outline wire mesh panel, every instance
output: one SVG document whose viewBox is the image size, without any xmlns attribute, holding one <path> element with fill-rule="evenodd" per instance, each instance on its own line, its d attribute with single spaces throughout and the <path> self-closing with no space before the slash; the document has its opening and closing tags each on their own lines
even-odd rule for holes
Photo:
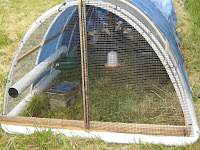
<svg viewBox="0 0 200 150">
<path fill-rule="evenodd" d="M 169 125 L 184 125 L 185 123 L 184 117 L 181 106 L 173 86 L 165 69 L 156 54 L 147 42 L 137 31 L 121 18 L 105 10 L 98 8 L 94 8 L 93 14 L 91 18 L 87 18 L 88 34 L 88 62 L 89 84 L 90 117 L 91 122 L 92 121 L 128 123 L 146 124 Z M 98 129 L 106 129 L 104 122 L 103 124 L 98 124 Z M 120 127 L 113 125 L 116 130 L 120 130 Z M 134 130 L 134 128 L 129 127 L 130 130 Z M 114 56 L 110 56 L 113 52 Z"/>
<path fill-rule="evenodd" d="M 53 19 L 54 19 L 57 14 L 58 13 L 56 13 L 41 23 L 41 22 L 35 23 L 39 25 L 38 26 L 34 31 L 35 32 L 30 33 L 30 35 L 26 41 L 22 41 L 23 46 L 17 58 L 17 60 L 12 72 L 12 75 L 10 79 L 8 79 L 10 85 L 12 85 L 14 84 L 21 78 L 34 68 L 40 46 L 46 32 Z M 26 91 L 17 98 L 13 98 L 9 96 L 7 100 L 6 100 L 8 104 L 7 103 L 7 108 L 6 113 L 9 113 L 18 103 L 24 99 L 26 95 L 30 92 L 30 86 Z"/>
<path fill-rule="evenodd" d="M 81 72 L 80 53 L 80 49 L 79 42 L 80 38 L 78 18 L 78 10 L 72 12 L 72 17 L 68 19 L 67 16 L 65 20 L 66 24 L 62 28 L 59 34 L 60 34 L 62 40 L 59 40 L 59 44 L 67 47 L 67 51 L 61 55 L 59 59 L 52 63 L 54 66 L 50 72 L 57 70 L 62 71 L 55 79 L 47 89 L 41 94 L 35 95 L 29 103 L 28 105 L 21 115 L 29 117 L 50 118 L 58 119 L 77 120 L 83 120 L 83 107 L 82 103 L 81 80 Z M 40 79 L 39 85 L 43 79 Z M 52 41 L 48 42 L 51 44 Z M 63 13 L 61 18 L 63 18 Z M 62 33 L 62 29 L 64 29 L 63 31 Z"/>
<path fill-rule="evenodd" d="M 138 31 L 129 24 L 123 19 L 108 11 L 97 7 L 86 6 L 86 11 L 87 43 L 87 58 L 88 65 L 86 69 L 88 72 L 89 94 L 89 117 L 90 121 L 95 121 L 115 123 L 157 124 L 158 125 L 184 125 L 185 122 L 183 113 L 177 95 L 166 71 L 156 54 L 151 47 Z M 77 84 L 76 93 L 72 94 L 73 102 L 67 102 L 70 96 L 61 92 L 63 89 L 58 92 L 50 91 L 34 96 L 27 107 L 21 115 L 26 116 L 45 118 L 52 118 L 74 120 L 83 120 L 84 116 L 84 110 L 82 101 L 83 97 L 81 91 L 83 90 L 81 85 L 83 81 L 81 77 L 83 73 L 81 69 L 81 53 L 79 23 L 78 19 L 79 15 L 78 10 L 73 12 L 72 19 L 64 26 L 68 29 L 62 33 L 62 44 L 68 47 L 67 53 L 61 56 L 54 64 L 56 70 L 61 70 L 61 72 L 52 83 L 50 89 L 56 86 L 60 88 L 66 83 L 72 83 Z M 105 129 L 104 124 L 98 124 L 99 129 Z M 58 100 L 62 98 L 66 100 Z M 64 63 L 64 68 L 61 67 Z M 72 60 L 76 58 L 78 60 Z"/>
</svg>

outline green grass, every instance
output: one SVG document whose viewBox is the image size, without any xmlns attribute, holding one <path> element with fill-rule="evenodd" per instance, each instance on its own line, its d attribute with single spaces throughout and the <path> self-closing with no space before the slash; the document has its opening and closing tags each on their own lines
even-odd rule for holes
<svg viewBox="0 0 200 150">
<path fill-rule="evenodd" d="M 183 0 L 185 4 L 185 7 L 190 13 L 193 17 L 194 21 L 194 25 L 200 27 L 200 11 L 199 7 L 200 9 L 200 4 L 199 0 Z"/>
<path fill-rule="evenodd" d="M 82 101 L 81 97 L 75 100 L 79 101 L 74 105 L 70 105 L 66 108 L 60 107 L 59 106 L 52 109 L 51 108 L 49 102 L 49 96 L 45 93 L 41 93 L 43 94 L 38 94 L 33 97 L 28 106 L 21 115 L 24 116 L 34 117 L 47 118 L 63 119 L 74 120 L 83 120 L 83 112 Z"/>
<path fill-rule="evenodd" d="M 70 138 L 65 136 L 61 133 L 55 135 L 52 133 L 52 129 L 47 129 L 46 131 L 38 132 L 33 133 L 35 134 L 29 135 L 20 134 L 14 135 L 9 135 L 0 130 L 0 135 L 1 139 L 0 144 L 0 148 L 3 150 L 53 150 L 51 149 L 68 150 L 164 150 L 174 150 L 178 149 L 187 150 L 191 150 L 198 149 L 197 144 L 193 145 L 183 146 L 182 147 L 172 146 L 168 147 L 163 145 L 143 144 L 121 144 L 107 143 L 97 138 L 93 139 L 90 139 L 78 137 L 70 137 Z"/>
<path fill-rule="evenodd" d="M 95 121 L 113 122 L 134 123 L 149 124 L 182 125 L 184 124 L 183 115 L 180 104 L 177 100 L 177 96 L 173 87 L 168 77 L 165 82 L 159 82 L 159 79 L 153 78 L 149 71 L 155 73 L 152 69 L 147 69 L 143 73 L 143 78 L 140 73 L 139 76 L 136 72 L 131 78 L 132 69 L 137 70 L 138 66 L 137 64 L 141 64 L 139 60 L 135 57 L 136 64 L 129 65 L 133 63 L 126 64 L 127 67 L 122 67 L 117 69 L 111 70 L 106 69 L 103 67 L 97 68 L 99 69 L 94 68 L 93 64 L 98 64 L 103 62 L 92 59 L 88 60 L 91 62 L 88 67 L 90 68 L 89 79 L 89 90 L 90 120 Z M 47 118 L 51 118 L 75 120 L 83 120 L 83 116 L 82 95 L 81 93 L 75 98 L 76 104 L 67 104 L 67 108 L 57 107 L 55 109 L 51 109 L 49 105 L 49 98 L 46 93 L 42 93 L 34 96 L 25 110 L 21 115 L 25 116 Z M 74 69 L 63 71 L 55 80 L 53 84 L 63 81 L 74 82 L 81 84 L 81 71 L 80 66 Z M 92 55 L 92 56 L 88 53 L 92 58 L 97 58 Z M 127 79 L 122 81 L 117 79 Z M 122 57 L 128 58 L 127 55 Z M 145 83 L 141 82 L 145 79 Z M 156 107 L 152 107 L 153 104 Z M 138 58 L 143 57 L 139 56 Z"/>
<path fill-rule="evenodd" d="M 46 0 L 40 1 L 42 0 L 0 0 L 0 57 L 1 55 L 0 64 L 0 99 L 1 103 L 2 103 L 5 84 L 10 62 L 20 41 L 20 40 L 36 18 L 40 16 L 44 11 L 50 8 L 55 5 L 63 2 L 63 0 L 56 0 L 52 1 Z M 92 149 L 107 150 L 119 149 L 123 150 L 134 149 L 159 149 L 157 150 L 166 149 L 172 150 L 177 149 L 189 150 L 200 149 L 200 141 L 192 145 L 181 147 L 157 145 L 147 144 L 128 145 L 107 143 L 100 140 L 88 139 L 74 137 L 70 138 L 66 137 L 61 134 L 55 135 L 52 134 L 51 129 L 43 132 L 37 132 L 32 135 L 11 135 L 7 134 L 0 130 L 0 149 L 42 149 Z M 199 0 L 184 0 L 185 4 L 185 11 L 183 31 L 180 35 L 181 39 L 182 48 L 182 52 L 186 60 L 185 63 L 194 97 L 196 110 L 198 119 L 200 120 L 200 101 L 198 97 L 200 90 L 200 41 L 199 43 L 200 35 L 200 30 L 199 26 L 200 22 L 200 18 Z"/>
<path fill-rule="evenodd" d="M 5 71 L 0 68 L 0 88 L 1 89 L 0 96 L 0 112 L 2 112 L 2 111 L 3 97 L 6 80 L 6 77 L 7 75 Z"/>
<path fill-rule="evenodd" d="M 183 31 L 180 35 L 182 47 L 182 53 L 186 61 L 185 62 L 186 69 L 187 71 L 190 84 L 193 94 L 194 101 L 198 103 L 195 104 L 197 109 L 198 107 L 199 109 L 200 86 L 200 40 L 199 42 L 200 36 L 200 11 L 199 7 L 200 5 L 199 0 L 184 0 L 185 4 L 185 14 L 183 19 L 184 19 Z"/>
<path fill-rule="evenodd" d="M 164 148 L 164 146 L 160 145 L 153 145 L 145 144 L 147 145 L 139 144 L 136 145 L 132 144 L 127 145 L 121 144 L 115 144 L 103 142 L 103 141 L 97 138 L 93 139 L 90 139 L 78 137 L 72 137 L 70 138 L 63 135 L 62 133 L 55 135 L 52 133 L 52 129 L 48 129 L 48 130 L 41 132 L 36 132 L 35 134 L 31 135 L 25 135 L 21 134 L 15 135 L 9 135 L 5 133 L 0 130 L 1 141 L 0 142 L 0 148 L 4 150 L 57 150 L 55 149 L 63 150 L 130 150 L 134 149 L 138 150 L 143 149 L 141 150 L 157 149 L 159 150 Z M 169 149 L 176 149 L 176 147 L 172 148 Z"/>
<path fill-rule="evenodd" d="M 0 30 L 0 47 L 7 46 L 11 43 L 10 38 L 9 40 L 8 36 L 4 31 Z"/>
<path fill-rule="evenodd" d="M 180 108 L 180 104 L 178 103 L 175 91 L 173 89 L 172 84 L 160 85 L 157 83 L 148 81 L 153 84 L 152 85 L 151 91 L 146 90 L 141 88 L 139 85 L 137 91 L 134 84 L 134 95 L 133 92 L 133 86 L 129 84 L 113 84 L 110 78 L 99 78 L 91 81 L 89 86 L 90 92 L 89 91 L 90 111 L 90 120 L 94 121 L 115 122 L 130 123 L 151 124 L 180 125 L 184 125 L 183 113 Z M 59 106 L 52 109 L 49 104 L 49 96 L 45 93 L 35 95 L 29 103 L 27 108 L 25 110 L 21 115 L 24 116 L 46 118 L 66 119 L 71 120 L 83 120 L 83 112 L 82 99 L 81 92 L 75 99 L 75 104 L 71 104 L 68 101 L 67 108 L 59 107 Z M 71 80 L 68 77 L 64 79 Z M 65 74 L 60 76 L 64 76 Z M 154 105 L 154 107 L 151 106 Z"/>
</svg>

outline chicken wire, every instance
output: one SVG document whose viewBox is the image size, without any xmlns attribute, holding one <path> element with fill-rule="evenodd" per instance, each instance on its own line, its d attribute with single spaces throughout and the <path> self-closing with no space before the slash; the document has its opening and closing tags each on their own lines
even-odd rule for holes
<svg viewBox="0 0 200 150">
<path fill-rule="evenodd" d="M 158 57 L 150 46 L 142 36 L 132 27 L 122 19 L 107 11 L 96 8 L 93 13 L 97 16 L 104 16 L 100 18 L 92 17 L 92 23 L 103 21 L 105 27 L 97 26 L 96 30 L 90 31 L 88 33 L 88 63 L 89 85 L 90 116 L 90 120 L 94 121 L 115 122 L 149 124 L 181 125 L 184 125 L 184 118 L 180 103 L 177 96 L 170 79 L 165 69 L 161 63 Z M 108 53 L 112 51 L 117 52 L 118 58 L 119 68 L 110 69 L 106 67 Z"/>
<path fill-rule="evenodd" d="M 35 23 L 40 25 L 34 30 L 26 41 L 22 41 L 23 46 L 17 58 L 18 60 L 14 66 L 12 73 L 12 75 L 10 79 L 8 79 L 9 84 L 12 85 L 14 84 L 25 75 L 33 69 L 36 63 L 37 56 L 38 54 L 38 50 L 34 52 L 28 56 L 23 59 L 19 61 L 19 59 L 29 52 L 30 51 L 41 45 L 43 43 L 41 43 L 48 28 L 51 23 L 55 17 L 58 13 L 55 14 L 48 18 L 43 22 L 37 22 Z M 10 112 L 15 106 L 21 102 L 30 91 L 31 86 L 29 86 L 26 90 L 26 91 L 21 94 L 18 98 L 7 97 L 7 108 L 6 113 Z"/>
</svg>

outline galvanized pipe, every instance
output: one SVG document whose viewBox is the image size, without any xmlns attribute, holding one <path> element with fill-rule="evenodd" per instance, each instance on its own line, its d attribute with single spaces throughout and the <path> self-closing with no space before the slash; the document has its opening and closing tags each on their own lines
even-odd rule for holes
<svg viewBox="0 0 200 150">
<path fill-rule="evenodd" d="M 24 109 L 28 104 L 28 103 L 34 95 L 34 94 L 43 92 L 52 82 L 57 76 L 61 71 L 57 70 L 55 70 L 51 73 L 53 74 L 51 74 L 40 83 L 37 87 L 22 100 L 18 105 L 7 114 L 9 116 L 18 116 Z"/>
<path fill-rule="evenodd" d="M 60 56 L 68 50 L 66 46 L 62 46 L 62 47 L 57 50 L 59 51 L 57 51 L 51 55 L 42 62 L 35 67 L 28 73 L 17 82 L 10 88 L 8 92 L 11 97 L 16 98 L 23 92 L 37 79 L 48 69 L 52 62 L 56 61 Z"/>
</svg>

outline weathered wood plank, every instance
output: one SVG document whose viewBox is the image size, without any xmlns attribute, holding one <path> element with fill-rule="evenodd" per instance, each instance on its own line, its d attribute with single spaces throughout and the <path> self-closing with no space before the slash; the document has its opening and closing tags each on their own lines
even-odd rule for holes
<svg viewBox="0 0 200 150">
<path fill-rule="evenodd" d="M 186 126 L 168 125 L 164 125 L 144 124 L 122 123 L 102 122 L 94 121 L 90 121 L 90 130 L 85 130 L 84 127 L 84 121 L 72 120 L 55 119 L 45 118 L 25 117 L 15 116 L 4 116 L 4 115 L 0 117 L 0 124 L 16 125 L 25 126 L 41 127 L 54 128 L 63 129 L 78 130 L 87 131 L 92 132 L 90 131 L 103 132 L 121 133 L 132 134 L 140 134 L 149 135 L 170 136 L 183 136 L 187 137 L 190 136 L 191 132 L 192 131 L 191 126 Z"/>
</svg>

